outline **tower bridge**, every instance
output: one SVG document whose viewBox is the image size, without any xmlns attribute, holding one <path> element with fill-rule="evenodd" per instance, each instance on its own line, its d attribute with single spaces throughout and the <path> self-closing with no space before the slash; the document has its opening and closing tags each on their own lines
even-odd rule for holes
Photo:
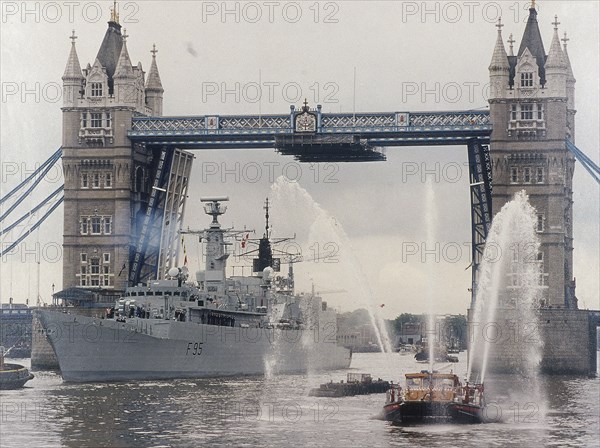
<svg viewBox="0 0 600 448">
<path fill-rule="evenodd" d="M 364 148 L 388 146 L 443 145 L 466 145 L 471 139 L 477 139 L 483 144 L 489 144 L 492 127 L 489 111 L 481 111 L 363 113 L 357 114 L 323 113 L 320 104 L 313 113 L 306 103 L 300 113 L 292 105 L 289 115 L 267 115 L 176 117 L 134 117 L 128 136 L 131 141 L 157 145 L 167 145 L 193 149 L 274 148 L 285 151 L 285 147 L 291 140 L 280 137 L 295 136 L 301 141 L 302 136 L 310 135 L 313 142 L 318 141 L 315 136 L 332 145 L 329 152 L 323 152 L 322 157 L 335 156 L 335 136 L 351 136 L 364 142 Z M 340 156 L 341 161 L 352 161 L 356 159 L 369 159 L 370 153 L 363 154 L 358 153 L 347 160 Z M 305 116 L 308 121 L 301 130 L 295 123 L 302 120 Z M 303 152 L 300 147 L 296 156 L 301 159 Z M 339 149 L 343 149 L 344 140 L 339 140 Z M 373 156 L 376 161 L 385 158 Z"/>
<path fill-rule="evenodd" d="M 163 276 L 177 261 L 179 249 L 178 232 L 182 225 L 193 157 L 191 150 L 273 148 L 302 162 L 353 162 L 384 161 L 383 147 L 408 146 L 465 145 L 469 160 L 472 228 L 473 292 L 478 268 L 493 215 L 519 190 L 525 189 L 537 211 L 541 250 L 537 258 L 543 270 L 539 286 L 544 289 L 544 304 L 580 325 L 585 319 L 578 309 L 573 272 L 572 179 L 576 157 L 595 178 L 600 181 L 600 169 L 575 146 L 575 80 L 567 52 L 566 37 L 561 47 L 556 19 L 554 25 L 554 38 L 546 54 L 537 22 L 537 10 L 532 6 L 518 53 L 514 52 L 512 36 L 509 54 L 505 48 L 500 24 L 489 70 L 492 92 L 489 111 L 460 111 L 357 113 L 330 113 L 318 105 L 313 109 L 308 104 L 280 115 L 228 115 L 208 114 L 200 116 L 163 117 L 163 88 L 157 65 L 157 49 L 153 48 L 151 65 L 147 74 L 140 64 L 133 66 L 127 49 L 127 36 L 114 12 L 94 62 L 81 69 L 74 36 L 63 79 L 63 146 L 48 162 L 55 163 L 61 153 L 64 176 L 64 236 L 63 289 L 90 290 L 112 298 L 128 285 Z M 572 362 L 567 348 L 549 359 L 548 366 L 560 357 L 558 371 Z M 577 352 L 584 337 L 573 338 L 572 352 Z M 582 373 L 589 367 L 587 361 L 572 368 Z M 17 188 L 26 188 L 33 176 Z"/>
</svg>

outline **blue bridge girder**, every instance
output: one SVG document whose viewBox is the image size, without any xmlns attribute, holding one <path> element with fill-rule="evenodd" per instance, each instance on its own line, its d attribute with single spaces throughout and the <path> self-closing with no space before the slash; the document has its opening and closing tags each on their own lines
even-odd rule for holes
<svg viewBox="0 0 600 448">
<path fill-rule="evenodd" d="M 485 144 L 489 143 L 492 127 L 489 111 L 424 112 L 410 113 L 406 112 L 345 114 L 325 114 L 318 111 L 316 130 L 312 135 L 325 136 L 350 135 L 372 147 L 426 145 L 467 145 L 474 137 Z M 277 146 L 277 137 L 298 135 L 294 128 L 295 111 L 289 115 L 255 115 L 176 117 L 135 117 L 128 135 L 132 141 L 153 145 L 165 145 L 174 146 L 184 149 L 201 149 L 272 148 Z"/>
</svg>

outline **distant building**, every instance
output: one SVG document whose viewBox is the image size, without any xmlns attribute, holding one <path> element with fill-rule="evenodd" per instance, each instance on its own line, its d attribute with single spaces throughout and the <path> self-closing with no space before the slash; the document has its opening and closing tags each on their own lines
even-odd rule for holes
<svg viewBox="0 0 600 448">
<path fill-rule="evenodd" d="M 408 322 L 403 324 L 399 335 L 398 342 L 401 344 L 408 344 L 412 345 L 421 343 L 423 338 L 422 325 L 420 322 Z"/>
</svg>

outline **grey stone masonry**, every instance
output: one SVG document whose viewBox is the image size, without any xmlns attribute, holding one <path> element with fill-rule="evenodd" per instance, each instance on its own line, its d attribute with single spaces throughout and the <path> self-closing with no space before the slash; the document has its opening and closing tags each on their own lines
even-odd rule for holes
<svg viewBox="0 0 600 448">
<path fill-rule="evenodd" d="M 504 50 L 500 30 L 489 69 L 491 85 L 490 110 L 493 127 L 490 151 L 493 167 L 493 187 L 492 206 L 494 216 L 518 191 L 525 190 L 537 212 L 537 231 L 542 247 L 536 258 L 542 267 L 543 273 L 540 278 L 540 285 L 543 289 L 543 306 L 577 309 L 573 268 L 573 198 L 572 183 L 575 158 L 566 148 L 565 139 L 574 140 L 574 80 L 566 51 L 561 48 L 556 27 L 549 53 L 545 59 L 544 71 L 540 71 L 538 64 L 542 59 L 543 45 L 538 38 L 537 12 L 532 8 L 518 56 L 508 56 Z"/>
<path fill-rule="evenodd" d="M 122 31 L 117 17 L 110 21 L 100 49 L 94 62 L 81 69 L 73 35 L 71 49 L 63 78 L 64 97 L 63 108 L 63 170 L 65 175 L 63 289 L 78 287 L 102 290 L 123 291 L 127 285 L 130 259 L 137 231 L 136 217 L 141 210 L 145 210 L 151 185 L 153 154 L 144 147 L 133 146 L 127 135 L 134 115 L 156 116 L 162 113 L 162 86 L 156 84 L 160 81 L 154 51 L 152 61 L 152 84 L 146 89 L 144 72 L 141 65 L 132 65 L 127 49 L 126 35 Z"/>
</svg>

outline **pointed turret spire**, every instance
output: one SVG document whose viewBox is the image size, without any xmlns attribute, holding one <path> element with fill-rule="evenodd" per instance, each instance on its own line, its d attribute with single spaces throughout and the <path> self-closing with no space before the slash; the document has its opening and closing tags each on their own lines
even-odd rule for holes
<svg viewBox="0 0 600 448">
<path fill-rule="evenodd" d="M 146 104 L 150 107 L 153 116 L 162 116 L 163 102 L 163 93 L 164 91 L 158 70 L 156 60 L 156 54 L 158 51 L 155 44 L 151 50 L 152 56 L 152 61 L 150 70 L 148 74 L 145 91 L 146 95 Z"/>
<path fill-rule="evenodd" d="M 111 9 L 111 18 L 110 22 L 112 22 L 116 24 L 119 24 L 119 15 L 118 11 L 117 2 L 118 1 L 114 0 L 113 5 L 113 6 Z"/>
<path fill-rule="evenodd" d="M 513 37 L 513 34 L 511 33 L 507 42 L 508 42 L 510 47 L 509 52 L 510 50 L 509 56 L 514 56 L 514 43 L 516 42 Z"/>
<path fill-rule="evenodd" d="M 164 92 L 156 61 L 156 54 L 158 51 L 155 44 L 153 44 L 153 49 L 151 50 L 152 56 L 152 61 L 150 69 L 148 75 L 146 86 L 146 90 L 148 90 Z"/>
<path fill-rule="evenodd" d="M 64 80 L 84 80 L 81 68 L 76 49 L 75 41 L 77 37 L 74 29 L 70 38 L 72 41 L 72 45 L 67 63 L 64 74 L 62 78 Z"/>
<path fill-rule="evenodd" d="M 504 25 L 502 23 L 500 18 L 496 26 L 498 29 L 498 34 L 496 43 L 491 63 L 489 67 L 489 71 L 504 71 L 508 74 L 509 68 L 508 57 L 504 46 L 501 29 Z"/>
<path fill-rule="evenodd" d="M 108 22 L 108 28 L 105 34 L 103 41 L 96 57 L 100 62 L 102 66 L 106 68 L 106 72 L 109 79 L 109 86 L 112 86 L 113 82 L 112 79 L 114 75 L 116 67 L 123 45 L 123 38 L 121 34 L 121 24 L 112 20 Z"/>
<path fill-rule="evenodd" d="M 566 69 L 567 65 L 563 51 L 560 44 L 560 40 L 558 34 L 558 25 L 560 24 L 556 15 L 555 20 L 552 24 L 554 25 L 554 33 L 553 38 L 546 62 L 545 68 L 547 70 L 551 68 Z"/>
<path fill-rule="evenodd" d="M 570 39 L 567 38 L 567 34 L 565 31 L 564 36 L 561 40 L 563 43 L 563 51 L 566 64 L 567 65 L 568 77 L 570 80 L 574 80 L 574 76 L 567 49 L 567 43 Z"/>
<path fill-rule="evenodd" d="M 128 52 L 126 42 L 127 37 L 125 29 L 122 38 L 122 43 L 123 41 L 121 52 L 115 69 L 114 78 L 130 78 L 134 77 L 132 65 Z"/>
<path fill-rule="evenodd" d="M 535 1 L 533 1 L 529 11 L 529 16 L 518 53 L 518 57 L 522 56 L 526 48 L 528 48 L 530 52 L 536 59 L 537 64 L 539 68 L 539 75 L 542 86 L 545 84 L 545 70 L 544 70 L 546 55 L 537 20 L 537 12 L 535 8 Z"/>
</svg>

